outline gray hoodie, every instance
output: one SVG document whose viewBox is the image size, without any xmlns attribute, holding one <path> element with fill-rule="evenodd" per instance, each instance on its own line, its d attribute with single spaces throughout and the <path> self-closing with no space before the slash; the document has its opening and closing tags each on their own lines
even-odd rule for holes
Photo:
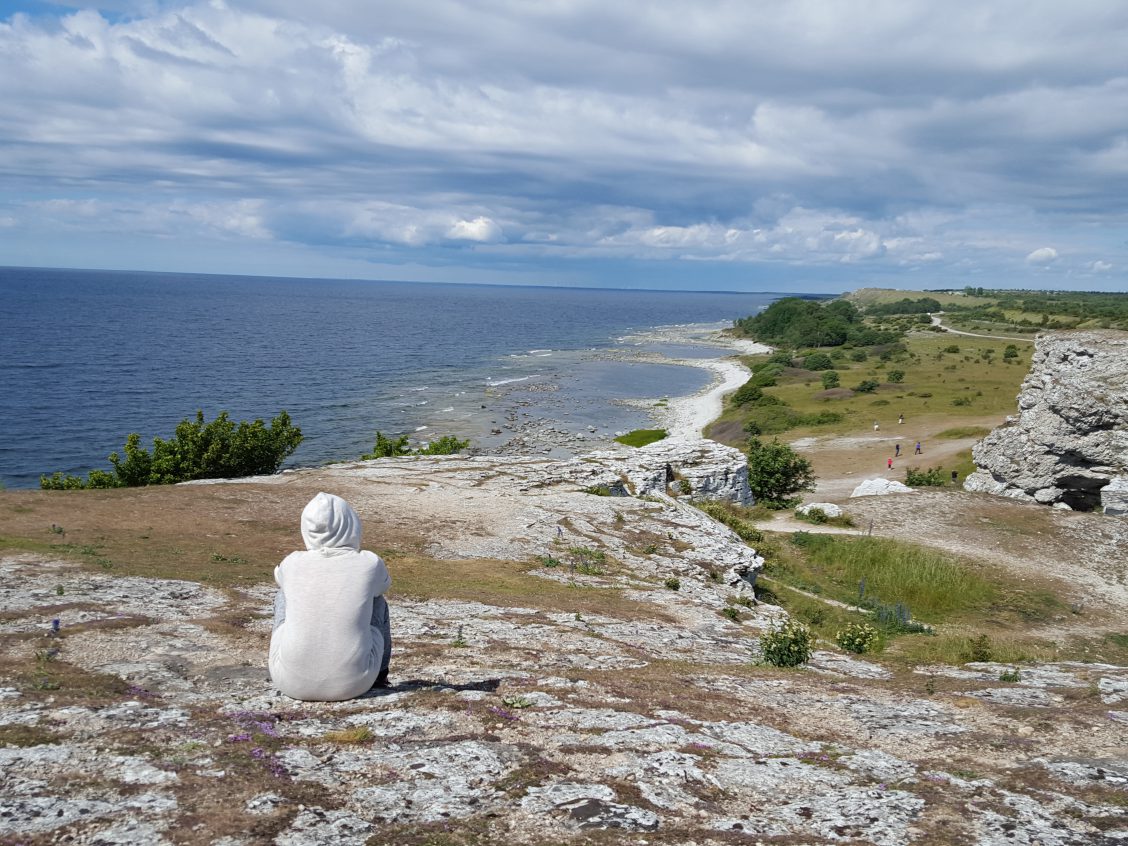
<svg viewBox="0 0 1128 846">
<path fill-rule="evenodd" d="M 337 701 L 356 697 L 369 689 L 379 673 L 385 638 L 372 624 L 373 599 L 383 595 L 390 586 L 390 578 L 383 560 L 372 552 L 360 550 L 361 523 L 352 507 L 338 496 L 319 492 L 303 510 L 300 528 L 308 550 L 289 554 L 275 570 L 275 579 L 284 597 L 285 619 L 272 634 L 269 656 L 269 670 L 275 686 L 286 695 L 296 699 L 315 701 Z"/>
</svg>

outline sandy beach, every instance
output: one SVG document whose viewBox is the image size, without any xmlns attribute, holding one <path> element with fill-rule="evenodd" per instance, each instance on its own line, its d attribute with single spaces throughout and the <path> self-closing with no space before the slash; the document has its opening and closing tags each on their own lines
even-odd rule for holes
<svg viewBox="0 0 1128 846">
<path fill-rule="evenodd" d="M 750 370 L 737 360 L 728 358 L 708 359 L 680 359 L 675 363 L 707 369 L 714 374 L 714 382 L 705 390 L 689 396 L 672 398 L 662 416 L 662 428 L 666 429 L 671 439 L 688 440 L 702 437 L 702 431 L 710 423 L 721 415 L 725 396 L 740 387 L 750 376 Z M 770 353 L 771 347 L 744 339 L 735 339 L 719 335 L 710 339 L 710 344 L 730 347 L 737 353 L 744 355 Z"/>
</svg>

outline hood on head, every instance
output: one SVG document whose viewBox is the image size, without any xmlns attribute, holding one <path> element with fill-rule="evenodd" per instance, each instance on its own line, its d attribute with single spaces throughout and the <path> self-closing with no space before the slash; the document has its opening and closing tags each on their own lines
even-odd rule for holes
<svg viewBox="0 0 1128 846">
<path fill-rule="evenodd" d="M 301 521 L 301 532 L 308 550 L 328 552 L 333 551 L 360 551 L 361 523 L 355 511 L 345 500 L 338 496 L 321 492 L 310 501 L 302 512 Z"/>
</svg>

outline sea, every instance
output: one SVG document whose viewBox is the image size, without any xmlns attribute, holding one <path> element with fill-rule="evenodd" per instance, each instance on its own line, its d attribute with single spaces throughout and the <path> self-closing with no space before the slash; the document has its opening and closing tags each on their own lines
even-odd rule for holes
<svg viewBox="0 0 1128 846">
<path fill-rule="evenodd" d="M 708 344 L 709 335 L 785 295 L 776 293 L 722 293 L 285 278 L 59 269 L 0 268 L 0 483 L 9 488 L 37 488 L 41 474 L 109 469 L 106 457 L 136 431 L 147 446 L 155 436 L 170 437 L 178 422 L 202 410 L 207 420 L 226 410 L 234 420 L 269 419 L 285 409 L 305 438 L 286 466 L 312 466 L 357 458 L 373 446 L 375 432 L 410 435 L 414 444 L 449 433 L 471 439 L 473 449 L 504 451 L 518 441 L 528 450 L 539 431 L 561 436 L 543 451 L 556 452 L 609 440 L 616 433 L 652 424 L 647 402 L 696 393 L 712 381 L 707 370 L 670 362 L 731 353 Z"/>
</svg>

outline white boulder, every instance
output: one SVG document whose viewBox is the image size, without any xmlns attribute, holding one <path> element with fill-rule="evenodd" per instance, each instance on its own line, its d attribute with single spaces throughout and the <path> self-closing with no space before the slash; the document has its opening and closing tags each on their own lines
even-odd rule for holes
<svg viewBox="0 0 1128 846">
<path fill-rule="evenodd" d="M 833 503 L 825 502 L 815 502 L 803 504 L 796 509 L 796 513 L 802 516 L 806 516 L 811 510 L 816 509 L 822 511 L 825 516 L 829 518 L 837 518 L 842 516 L 843 512 L 839 506 Z"/>
<path fill-rule="evenodd" d="M 856 487 L 851 494 L 851 498 L 867 496 L 876 496 L 903 493 L 915 493 L 914 489 L 894 480 L 882 478 L 873 478 L 865 481 Z"/>
</svg>

